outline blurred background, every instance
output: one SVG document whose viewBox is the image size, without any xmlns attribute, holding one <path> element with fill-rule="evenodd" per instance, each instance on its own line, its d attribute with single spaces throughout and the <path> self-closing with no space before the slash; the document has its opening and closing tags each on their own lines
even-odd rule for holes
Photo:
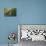
<svg viewBox="0 0 46 46">
<path fill-rule="evenodd" d="M 7 39 L 9 32 L 16 32 L 17 35 L 18 30 L 17 25 L 20 24 L 46 24 L 46 0 L 0 0 L 0 44 L 7 44 L 8 43 L 8 39 Z M 5 17 L 4 14 L 4 8 L 17 8 L 17 9 L 16 13 L 17 11 L 16 15 L 17 13 L 16 17 Z M 18 39 L 17 41 L 18 37 L 16 40 L 16 43 L 18 43 Z M 44 43 L 43 42 L 43 44 L 44 44 Z"/>
</svg>

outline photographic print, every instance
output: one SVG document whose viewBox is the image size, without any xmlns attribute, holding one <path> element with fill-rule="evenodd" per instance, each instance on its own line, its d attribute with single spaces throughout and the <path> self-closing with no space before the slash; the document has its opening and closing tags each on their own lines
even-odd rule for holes
<svg viewBox="0 0 46 46">
<path fill-rule="evenodd" d="M 4 16 L 16 16 L 16 8 L 4 8 Z"/>
</svg>

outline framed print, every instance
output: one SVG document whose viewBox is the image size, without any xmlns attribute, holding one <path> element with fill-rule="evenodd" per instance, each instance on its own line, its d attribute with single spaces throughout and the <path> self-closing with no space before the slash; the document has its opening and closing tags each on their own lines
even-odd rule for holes
<svg viewBox="0 0 46 46">
<path fill-rule="evenodd" d="M 4 8 L 4 16 L 16 16 L 16 8 Z"/>
</svg>

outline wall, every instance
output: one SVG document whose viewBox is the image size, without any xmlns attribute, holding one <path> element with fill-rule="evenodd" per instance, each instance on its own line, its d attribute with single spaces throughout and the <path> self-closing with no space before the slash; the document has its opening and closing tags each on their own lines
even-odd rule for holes
<svg viewBox="0 0 46 46">
<path fill-rule="evenodd" d="M 19 14 L 19 20 L 21 24 L 46 24 L 45 18 L 46 19 L 46 0 L 22 0 L 22 1 L 20 0 L 16 2 L 18 5 L 16 7 L 18 7 L 18 11 L 20 11 L 18 14 Z M 19 10 L 19 9 L 21 9 Z M 18 3 L 19 3 L 19 4 Z M 20 10 L 21 10 L 21 11 Z M 21 13 L 21 14 L 20 14 Z"/>
<path fill-rule="evenodd" d="M 8 43 L 8 41 L 7 37 L 10 31 L 11 32 L 17 32 L 17 24 L 46 24 L 46 0 L 5 0 L 7 1 L 3 0 L 5 1 L 1 0 L 0 3 L 0 44 L 3 43 Z M 5 17 L 4 14 L 4 10 L 3 12 L 4 8 L 9 8 L 7 7 L 13 8 L 11 7 L 16 7 L 17 9 L 17 16 L 15 17 Z"/>
<path fill-rule="evenodd" d="M 4 0 L 4 1 L 2 0 L 0 1 L 0 44 L 5 44 L 5 43 L 8 43 L 8 35 L 10 32 L 16 32 L 17 35 L 18 14 L 16 17 L 6 17 L 4 16 L 4 8 L 12 8 L 15 7 L 16 8 L 15 3 L 16 1 L 15 0 L 12 1 L 12 0 Z M 16 42 L 17 42 L 17 39 L 16 39 Z M 14 1 L 15 1 L 15 2 Z"/>
</svg>

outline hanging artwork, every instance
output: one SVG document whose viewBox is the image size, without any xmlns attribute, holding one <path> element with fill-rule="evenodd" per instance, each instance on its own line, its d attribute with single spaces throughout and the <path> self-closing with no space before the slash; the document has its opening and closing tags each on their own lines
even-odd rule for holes
<svg viewBox="0 0 46 46">
<path fill-rule="evenodd" d="M 4 8 L 4 16 L 16 16 L 16 8 Z"/>
</svg>

